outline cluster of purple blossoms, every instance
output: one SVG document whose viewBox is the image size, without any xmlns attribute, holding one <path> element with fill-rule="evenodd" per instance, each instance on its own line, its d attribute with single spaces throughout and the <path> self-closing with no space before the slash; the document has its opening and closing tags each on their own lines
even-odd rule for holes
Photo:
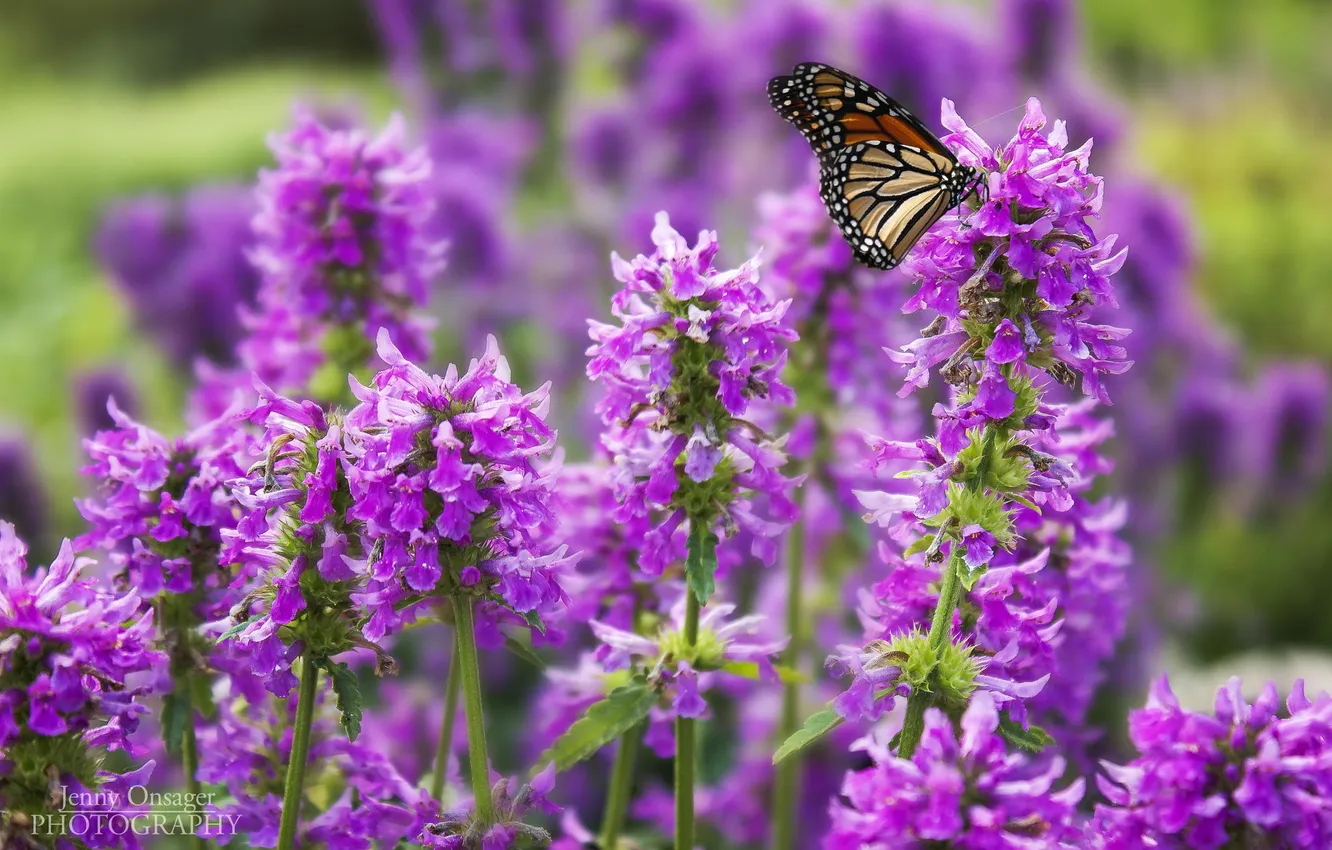
<svg viewBox="0 0 1332 850">
<path fill-rule="evenodd" d="M 74 542 L 79 549 L 99 548 L 107 552 L 110 563 L 118 568 L 116 581 L 134 589 L 145 602 L 165 593 L 173 597 L 189 597 L 199 608 L 193 612 L 199 623 L 223 618 L 238 600 L 233 578 L 217 561 L 224 531 L 235 528 L 240 517 L 229 491 L 230 481 L 245 477 L 247 465 L 257 457 L 252 437 L 234 424 L 234 415 L 225 415 L 172 440 L 131 418 L 112 401 L 107 408 L 115 426 L 83 441 L 92 462 L 82 472 L 98 482 L 96 497 L 78 501 L 79 509 L 91 527 Z"/>
<path fill-rule="evenodd" d="M 1332 812 L 1326 803 L 1332 793 L 1332 758 L 1328 757 L 1332 733 L 1332 698 L 1324 692 L 1311 701 L 1297 679 L 1281 716 L 1276 686 L 1268 682 L 1252 705 L 1245 700 L 1237 677 L 1217 691 L 1214 716 L 1182 709 L 1164 677 L 1153 684 L 1146 708 L 1130 712 L 1129 733 L 1141 755 L 1125 766 L 1103 763 L 1105 776 L 1098 776 L 1099 787 L 1111 805 L 1099 805 L 1089 831 L 1097 846 L 1115 850 L 1157 847 L 1213 849 L 1230 846 L 1321 847 L 1332 841 Z"/>
<path fill-rule="evenodd" d="M 431 162 L 424 148 L 405 148 L 405 124 L 396 116 L 382 133 L 372 138 L 360 130 L 329 128 L 310 113 L 301 113 L 293 129 L 271 142 L 279 167 L 260 173 L 251 260 L 261 276 L 256 309 L 243 317 L 248 334 L 237 347 L 240 375 L 204 370 L 194 406 L 208 415 L 228 403 L 235 389 L 248 387 L 251 372 L 280 391 L 340 397 L 346 393 L 341 377 L 373 362 L 375 336 L 384 328 L 411 357 L 423 357 L 429 350 L 427 327 L 419 312 L 427 299 L 429 282 L 442 266 L 442 245 L 428 234 L 434 203 L 431 194 Z"/>
<path fill-rule="evenodd" d="M 648 683 L 670 699 L 670 711 L 653 719 L 660 720 L 677 717 L 700 718 L 707 712 L 708 704 L 699 694 L 711 685 L 709 673 L 753 667 L 756 675 L 773 682 L 777 677 L 772 661 L 786 645 L 787 638 L 772 639 L 761 634 L 765 618 L 760 615 L 749 615 L 731 619 L 736 606 L 720 602 L 709 605 L 699 620 L 697 637 L 691 645 L 685 638 L 685 598 L 682 590 L 678 603 L 671 607 L 670 619 L 661 623 L 655 636 L 649 637 L 616 628 L 594 620 L 589 624 L 600 643 L 595 655 L 609 671 L 637 668 L 647 671 Z"/>
<path fill-rule="evenodd" d="M 359 403 L 346 417 L 349 500 L 348 518 L 358 524 L 370 551 L 366 587 L 355 598 L 373 613 L 363 629 L 371 641 L 399 628 L 416 603 L 463 591 L 489 604 L 487 621 L 498 622 L 506 609 L 539 629 L 542 618 L 562 608 L 566 601 L 558 574 L 573 561 L 566 546 L 554 547 L 549 542 L 554 521 L 550 508 L 558 467 L 544 464 L 555 448 L 555 433 L 544 421 L 549 409 L 549 384 L 525 395 L 511 380 L 509 367 L 494 338 L 488 338 L 486 352 L 461 375 L 452 365 L 443 377 L 430 375 L 406 359 L 381 331 L 378 356 L 386 365 L 369 386 L 352 386 Z"/>
<path fill-rule="evenodd" d="M 298 684 L 290 666 L 302 649 L 316 658 L 326 658 L 365 643 L 357 626 L 357 614 L 349 597 L 358 582 L 360 540 L 334 504 L 346 500 L 341 420 L 312 401 L 294 402 L 257 381 L 261 402 L 238 416 L 265 427 L 260 443 L 266 459 L 252 466 L 245 477 L 232 482 L 234 497 L 244 511 L 236 529 L 223 531 L 222 563 L 236 565 L 239 573 L 252 579 L 247 596 L 233 608 L 232 617 L 243 625 L 233 636 L 240 653 L 273 694 L 283 698 Z"/>
<path fill-rule="evenodd" d="M 1057 756 L 1039 764 L 1025 756 L 1007 752 L 1005 740 L 997 733 L 1001 717 L 988 693 L 978 693 L 961 718 L 959 734 L 941 709 L 928 709 L 921 744 L 910 759 L 896 757 L 884 734 L 876 733 L 858 744 L 874 765 L 847 774 L 842 790 L 843 801 L 833 803 L 832 825 L 822 844 L 824 850 L 933 846 L 934 842 L 980 850 L 1025 847 L 1075 847 L 1080 837 L 1076 807 L 1085 790 L 1080 778 L 1060 791 L 1051 791 L 1063 772 L 1065 762 Z"/>
<path fill-rule="evenodd" d="M 616 521 L 630 522 L 658 513 L 661 518 L 645 536 L 638 566 L 646 575 L 657 575 L 684 556 L 685 540 L 696 522 L 707 523 L 706 531 L 728 539 L 743 529 L 753 533 L 755 555 L 768 562 L 776 555 L 772 539 L 793 521 L 797 512 L 788 494 L 796 482 L 782 475 L 785 452 L 756 425 L 745 419 L 755 398 L 778 404 L 792 404 L 794 395 L 779 379 L 786 358 L 785 344 L 796 336 L 782 321 L 790 302 L 772 303 L 757 285 L 755 261 L 724 273 L 711 264 L 718 250 L 715 233 L 703 232 L 692 250 L 661 212 L 651 235 L 657 251 L 629 262 L 613 256 L 614 275 L 626 286 L 611 301 L 619 326 L 592 322 L 587 374 L 606 388 L 597 408 L 606 426 L 602 444 L 615 458 Z M 753 494 L 765 494 L 771 518 L 763 519 L 755 512 Z"/>
<path fill-rule="evenodd" d="M 544 847 L 551 845 L 551 836 L 546 830 L 524 822 L 524 818 L 534 810 L 550 815 L 559 814 L 563 809 L 549 800 L 547 796 L 554 787 L 555 767 L 552 763 L 527 782 L 516 783 L 508 777 L 498 780 L 490 790 L 496 822 L 483 826 L 477 823 L 469 809 L 445 811 L 442 821 L 426 826 L 419 838 L 423 847 L 445 850 L 471 850 L 475 848 L 502 850 L 531 846 Z"/>
<path fill-rule="evenodd" d="M 921 239 L 902 268 L 921 284 L 904 309 L 910 312 L 926 307 L 940 314 L 927 333 L 891 356 L 909 368 L 904 394 L 927 384 L 929 369 L 939 364 L 945 377 L 970 369 L 970 360 L 983 354 L 976 397 L 956 411 L 956 425 L 964 429 L 987 419 L 1003 420 L 1012 414 L 1013 393 L 1000 378 L 1004 366 L 1019 363 L 1046 372 L 1061 383 L 1076 385 L 1079 377 L 1085 393 L 1109 404 L 1102 380 L 1105 375 L 1123 373 L 1131 364 L 1119 342 L 1128 331 L 1089 321 L 1090 308 L 1116 303 L 1109 278 L 1125 262 L 1126 251 L 1114 252 L 1115 238 L 1097 239 L 1088 221 L 1101 210 L 1102 181 L 1087 170 L 1091 141 L 1069 152 L 1064 122 L 1056 122 L 1048 134 L 1042 132 L 1047 123 L 1038 101 L 1031 99 L 1016 136 L 997 151 L 986 143 L 944 102 L 943 123 L 951 132 L 943 138 L 962 162 L 988 173 L 984 200 L 977 210 L 951 213 Z M 1020 294 L 1024 303 L 1019 315 L 998 320 L 985 338 L 970 335 L 961 320 L 983 321 L 1001 309 L 991 297 L 1003 293 Z"/>
<path fill-rule="evenodd" d="M 187 371 L 199 356 L 220 364 L 231 365 L 243 331 L 236 307 L 253 303 L 259 283 L 259 275 L 245 255 L 251 239 L 249 224 L 254 214 L 254 199 L 247 189 L 237 186 L 203 186 L 180 197 L 144 196 L 121 201 L 108 208 L 95 239 L 94 251 L 132 307 L 138 324 L 162 345 L 175 367 Z"/>
<path fill-rule="evenodd" d="M 397 771 L 383 751 L 349 742 L 338 728 L 325 699 L 315 709 L 306 774 L 317 778 L 318 786 L 303 801 L 297 847 L 366 849 L 381 843 L 391 845 L 407 836 L 416 836 L 439 812 L 439 804 Z M 284 774 L 289 769 L 297 704 L 290 700 L 284 703 L 246 685 L 244 676 L 227 680 L 236 691 L 220 702 L 218 718 L 201 733 L 199 779 L 225 787 L 228 796 L 208 812 L 225 829 L 212 837 L 223 842 L 231 835 L 246 835 L 251 846 L 269 848 L 277 846 Z"/>
<path fill-rule="evenodd" d="M 1099 207 L 1100 180 L 1086 171 L 1088 146 L 1066 154 L 1062 123 L 1046 137 L 1040 105 L 1032 100 L 1015 138 L 997 152 L 982 143 L 945 103 L 945 121 L 960 157 L 988 171 L 988 198 L 965 220 L 954 214 L 924 236 L 904 267 L 922 283 L 904 309 L 932 308 L 938 315 L 919 340 L 889 354 L 909 368 L 904 394 L 926 384 L 932 366 L 955 388 L 954 404 L 934 406 L 938 437 L 911 442 L 871 439 L 875 466 L 910 475 L 915 493 L 864 491 L 857 494 L 875 522 L 906 548 L 901 557 L 884 547 L 893 569 L 862 605 L 873 639 L 891 638 L 930 621 L 938 603 L 958 606 L 938 623 L 968 640 L 986 671 L 976 682 L 993 690 L 1015 719 L 1025 720 L 1025 701 L 1037 696 L 1049 677 L 1061 675 L 1062 645 L 1095 635 L 1069 674 L 1079 681 L 1075 699 L 1048 708 L 1069 726 L 1080 723 L 1099 676 L 1095 662 L 1104 662 L 1123 628 L 1124 606 L 1113 593 L 1102 603 L 1088 598 L 1079 579 L 1094 574 L 1093 588 L 1123 588 L 1124 549 L 1112 535 L 1122 517 L 1112 508 L 1093 508 L 1080 494 L 1110 466 L 1095 450 L 1112 429 L 1088 414 L 1097 400 L 1107 400 L 1100 378 L 1128 367 L 1117 341 L 1126 332 L 1087 322 L 1089 308 L 1114 301 L 1109 278 L 1124 256 L 1109 256 L 1114 238 L 1097 241 L 1089 223 Z M 895 666 L 850 652 L 857 676 L 842 707 L 861 706 L 872 716 L 890 705 L 896 690 L 882 680 Z M 1077 374 L 1092 399 L 1074 407 L 1049 403 L 1050 378 L 1072 384 Z M 963 575 L 961 597 L 946 600 L 943 589 L 954 569 Z M 1062 634 L 1069 617 L 1074 618 L 1073 635 Z"/>
<path fill-rule="evenodd" d="M 64 809 L 63 789 L 80 793 L 70 807 L 82 811 L 93 790 L 115 795 L 148 776 L 152 761 L 132 775 L 101 768 L 105 751 L 125 750 L 131 756 L 142 755 L 129 740 L 146 708 L 139 699 L 143 692 L 129 681 L 165 660 L 153 647 L 154 623 L 152 611 L 143 612 L 136 592 L 113 596 L 80 574 L 88 562 L 76 558 L 68 541 L 50 566 L 29 575 L 25 548 L 9 523 L 0 523 L 0 802 L 8 816 L 0 830 L 5 846 L 28 846 L 27 831 L 33 824 L 32 817 Z M 94 833 L 84 838 L 91 847 L 137 847 L 136 840 L 104 819 L 92 819 Z"/>
</svg>

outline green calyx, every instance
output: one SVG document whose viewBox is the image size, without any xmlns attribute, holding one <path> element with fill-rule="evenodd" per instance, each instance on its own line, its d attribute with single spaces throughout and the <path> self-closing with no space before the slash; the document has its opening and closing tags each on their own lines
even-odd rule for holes
<svg viewBox="0 0 1332 850">
<path fill-rule="evenodd" d="M 725 656 L 726 643 L 711 629 L 700 626 L 696 641 L 693 645 L 689 645 L 682 630 L 666 631 L 659 636 L 659 645 L 661 649 L 660 662 L 669 667 L 680 661 L 688 662 L 694 669 L 701 672 L 721 669 L 725 664 Z"/>
<path fill-rule="evenodd" d="M 866 666 L 897 666 L 900 670 L 897 683 L 906 683 L 914 690 L 933 694 L 933 703 L 950 714 L 965 709 L 975 688 L 975 678 L 980 671 L 980 665 L 972 655 L 972 646 L 945 642 L 937 653 L 930 645 L 928 636 L 918 628 L 887 641 L 879 641 L 872 645 L 878 652 L 879 660 L 867 662 Z"/>
<path fill-rule="evenodd" d="M 4 800 L 5 810 L 12 815 L 20 812 L 30 815 L 61 810 L 63 800 L 55 796 L 64 782 L 60 777 L 71 774 L 87 789 L 97 789 L 98 783 L 97 772 L 101 765 L 101 758 L 83 741 L 83 732 L 69 732 L 54 736 L 44 736 L 28 732 L 5 747 L 5 758 L 12 766 L 8 774 L 0 778 L 0 797 Z"/>
<path fill-rule="evenodd" d="M 969 488 L 953 482 L 949 487 L 948 498 L 949 504 L 943 511 L 926 521 L 926 525 L 937 527 L 949 526 L 957 531 L 971 525 L 978 525 L 993 535 L 997 544 L 1005 548 L 1011 548 L 1014 538 L 1012 523 L 1012 514 L 1001 497 L 992 492 Z"/>
<path fill-rule="evenodd" d="M 1005 493 L 1025 493 L 1028 488 L 1031 467 L 1023 452 L 1025 444 L 1013 434 L 1000 431 L 992 425 L 988 436 L 979 428 L 971 429 L 968 433 L 969 443 L 958 453 L 957 462 L 961 468 L 954 480 L 973 489 L 984 489 Z"/>
</svg>

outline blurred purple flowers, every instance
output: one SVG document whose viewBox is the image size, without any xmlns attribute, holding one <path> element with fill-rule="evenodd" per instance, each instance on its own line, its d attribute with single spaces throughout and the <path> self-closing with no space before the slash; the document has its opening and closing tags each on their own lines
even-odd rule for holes
<svg viewBox="0 0 1332 850">
<path fill-rule="evenodd" d="M 1130 712 L 1129 733 L 1141 755 L 1125 766 L 1103 763 L 1105 775 L 1097 780 L 1110 805 L 1097 806 L 1092 833 L 1105 848 L 1186 847 L 1207 850 L 1229 846 L 1318 847 L 1332 841 L 1332 814 L 1325 803 L 1332 790 L 1332 770 L 1327 749 L 1332 738 L 1332 697 L 1322 693 L 1312 700 L 1305 696 L 1303 682 L 1295 681 L 1282 716 L 1275 686 L 1268 682 L 1252 705 L 1243 698 L 1237 677 L 1218 690 L 1214 716 L 1182 709 L 1164 677 L 1153 685 L 1146 708 Z"/>
</svg>

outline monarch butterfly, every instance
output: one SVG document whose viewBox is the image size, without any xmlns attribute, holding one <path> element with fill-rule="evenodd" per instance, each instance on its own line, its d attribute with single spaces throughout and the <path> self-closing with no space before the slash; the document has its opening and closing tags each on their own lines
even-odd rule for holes
<svg viewBox="0 0 1332 850">
<path fill-rule="evenodd" d="M 962 164 L 923 123 L 893 99 L 857 77 L 824 64 L 806 63 L 796 66 L 791 75 L 772 78 L 767 87 L 770 102 L 780 115 L 798 127 L 818 156 L 821 167 L 821 196 L 830 214 L 860 261 L 876 269 L 893 269 L 928 228 L 975 189 L 982 176 L 976 168 Z"/>
</svg>

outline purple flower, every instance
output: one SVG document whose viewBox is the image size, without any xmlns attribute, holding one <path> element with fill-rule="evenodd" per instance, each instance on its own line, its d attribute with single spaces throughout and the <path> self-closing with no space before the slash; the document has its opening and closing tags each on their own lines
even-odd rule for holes
<svg viewBox="0 0 1332 850">
<path fill-rule="evenodd" d="M 846 774 L 841 799 L 832 804 L 832 825 L 821 846 L 827 850 L 858 850 L 873 846 L 913 846 L 926 842 L 945 842 L 958 847 L 992 848 L 1026 846 L 1064 846 L 1078 838 L 1076 805 L 1083 795 L 1083 781 L 1077 780 L 1058 792 L 1052 789 L 1064 770 L 1064 761 L 1056 756 L 1041 764 L 1007 751 L 1003 738 L 996 732 L 1001 718 L 990 695 L 978 694 L 961 719 L 959 736 L 947 716 L 939 709 L 928 709 L 922 743 L 910 759 L 897 758 L 888 746 L 886 735 L 869 737 L 857 745 L 873 762 L 873 766 Z"/>
<path fill-rule="evenodd" d="M 418 838 L 424 847 L 446 850 L 468 850 L 479 847 L 489 850 L 511 850 L 531 846 L 545 847 L 551 843 L 551 837 L 544 829 L 524 823 L 524 819 L 533 809 L 550 816 L 564 811 L 547 798 L 555 784 L 555 766 L 553 762 L 529 781 L 520 784 L 504 777 L 490 790 L 496 822 L 488 824 L 473 819 L 471 810 L 459 808 L 444 812 L 442 820 L 425 826 Z"/>
<path fill-rule="evenodd" d="M 789 405 L 794 395 L 780 380 L 787 342 L 796 336 L 782 322 L 790 301 L 772 303 L 755 283 L 754 262 L 725 273 L 711 265 L 718 249 L 714 233 L 703 232 L 692 250 L 661 212 L 652 233 L 656 252 L 627 262 L 614 255 L 612 263 L 617 279 L 626 285 L 611 301 L 619 326 L 592 322 L 587 374 L 607 389 L 597 408 L 607 428 L 602 445 L 614 456 L 618 521 L 665 515 L 647 534 L 638 564 L 647 575 L 655 575 L 680 556 L 688 529 L 684 521 L 702 521 L 725 538 L 742 529 L 755 533 L 755 553 L 770 561 L 773 538 L 794 518 L 795 508 L 787 495 L 794 482 L 780 473 L 786 457 L 779 444 L 745 419 L 755 399 Z M 751 502 L 757 492 L 766 495 L 772 520 L 757 517 Z"/>
<path fill-rule="evenodd" d="M 549 384 L 527 395 L 511 382 L 508 364 L 491 336 L 484 354 L 461 375 L 453 366 L 442 376 L 430 375 L 408 360 L 381 330 L 378 355 L 387 365 L 368 387 L 352 384 L 359 404 L 347 415 L 349 518 L 359 524 L 372 551 L 366 566 L 370 582 L 356 597 L 376 612 L 364 631 L 372 641 L 399 627 L 411 609 L 397 610 L 408 597 L 452 593 L 461 585 L 525 617 L 539 617 L 562 609 L 566 596 L 558 581 L 560 572 L 577 559 L 549 543 L 554 521 L 550 508 L 558 468 L 545 463 L 555 448 L 555 433 L 544 420 L 549 407 Z M 469 567 L 480 571 L 469 580 L 457 572 Z"/>
<path fill-rule="evenodd" d="M 328 128 L 311 113 L 300 113 L 293 129 L 271 141 L 278 167 L 260 173 L 250 259 L 261 274 L 256 308 L 243 316 L 247 334 L 238 346 L 239 372 L 205 370 L 193 405 L 203 415 L 215 415 L 237 389 L 247 389 L 251 374 L 284 393 L 335 397 L 346 392 L 341 375 L 366 367 L 373 360 L 373 340 L 382 328 L 412 357 L 422 357 L 430 350 L 426 323 L 419 311 L 427 300 L 429 284 L 442 266 L 442 246 L 428 231 L 435 203 L 431 193 L 431 161 L 424 148 L 406 149 L 404 123 L 397 117 L 373 139 L 360 130 Z M 332 378 L 320 380 L 319 369 L 330 363 Z"/>
<path fill-rule="evenodd" d="M 600 643 L 596 655 L 608 671 L 626 668 L 634 663 L 648 671 L 649 681 L 671 699 L 671 716 L 700 717 L 708 707 L 699 690 L 713 686 L 713 672 L 726 670 L 729 664 L 753 665 L 760 675 L 775 678 L 772 660 L 786 645 L 788 638 L 775 640 L 759 636 L 765 617 L 753 615 L 730 619 L 735 610 L 734 604 L 714 603 L 707 606 L 699 621 L 697 638 L 692 647 L 686 644 L 684 637 L 685 600 L 683 594 L 672 608 L 670 620 L 663 623 L 654 637 L 646 637 L 593 620 L 589 624 Z"/>
<path fill-rule="evenodd" d="M 1218 690 L 1214 716 L 1182 709 L 1164 676 L 1153 685 L 1146 708 L 1130 712 L 1129 734 L 1141 755 L 1125 766 L 1103 763 L 1105 773 L 1097 782 L 1111 805 L 1098 806 L 1092 831 L 1106 836 L 1098 846 L 1124 848 L 1143 846 L 1147 840 L 1164 847 L 1219 848 L 1238 841 L 1266 842 L 1275 846 L 1320 847 L 1332 840 L 1332 814 L 1322 802 L 1332 790 L 1332 766 L 1326 753 L 1332 736 L 1332 698 L 1325 694 L 1308 700 L 1301 680 L 1296 681 L 1286 702 L 1287 716 L 1279 716 L 1276 687 L 1268 682 L 1252 705 L 1244 700 L 1237 677 Z"/>
<path fill-rule="evenodd" d="M 80 789 L 116 788 L 117 772 L 98 769 L 107 751 L 124 750 L 133 758 L 143 755 L 129 739 L 146 707 L 139 699 L 145 691 L 131 682 L 166 662 L 165 656 L 151 647 L 155 632 L 152 610 L 140 612 L 140 600 L 134 591 L 118 596 L 101 589 L 81 574 L 89 562 L 75 557 L 68 541 L 50 566 L 29 573 L 25 547 L 10 524 L 0 522 L 0 689 L 0 796 L 13 813 L 48 814 L 64 808 L 62 801 L 45 792 L 58 777 L 61 785 Z M 105 826 L 93 826 L 86 843 L 100 847 L 138 847 L 136 841 Z M 145 779 L 153 764 L 150 760 L 136 776 Z"/>
<path fill-rule="evenodd" d="M 113 426 L 83 441 L 92 463 L 82 471 L 97 481 L 96 497 L 77 501 L 90 529 L 74 543 L 81 549 L 100 548 L 109 553 L 109 562 L 118 568 L 117 580 L 137 590 L 143 600 L 151 600 L 164 592 L 191 595 L 198 623 L 220 619 L 240 600 L 232 585 L 244 582 L 217 564 L 223 533 L 235 529 L 239 518 L 237 506 L 230 497 L 230 482 L 247 474 L 244 468 L 258 456 L 253 438 L 236 425 L 234 414 L 214 420 L 176 439 L 167 438 L 130 418 L 112 401 L 107 407 Z"/>
<path fill-rule="evenodd" d="M 48 532 L 48 497 L 38 473 L 28 441 L 21 434 L 0 432 L 0 521 L 12 523 L 21 539 L 35 542 L 40 552 L 45 549 L 41 544 Z"/>
<path fill-rule="evenodd" d="M 969 128 L 945 100 L 943 124 L 952 132 L 943 140 L 956 151 L 960 161 L 988 172 L 985 202 L 967 217 L 969 227 L 955 228 L 965 214 L 952 212 L 923 237 L 902 267 L 921 283 L 906 309 L 933 308 L 945 318 L 944 332 L 904 348 L 895 358 L 911 366 L 908 385 L 923 386 L 922 371 L 951 355 L 940 339 L 956 338 L 963 319 L 974 318 L 983 293 L 999 290 L 1010 273 L 1035 283 L 1033 296 L 1024 300 L 1016 326 L 1021 326 L 1025 344 L 1027 322 L 1034 328 L 1031 336 L 1056 362 L 1046 369 L 1058 380 L 1071 383 L 1079 375 L 1085 392 L 1109 403 L 1102 381 L 1106 375 L 1123 373 L 1131 364 L 1119 342 L 1128 331 L 1090 321 L 1089 307 L 1116 304 L 1109 278 L 1124 264 L 1125 251 L 1114 252 L 1115 238 L 1097 239 L 1090 224 L 1101 208 L 1102 181 L 1087 170 L 1091 142 L 1073 151 L 1066 150 L 1067 134 L 1061 121 L 1045 134 L 1046 119 L 1037 100 L 1031 99 L 1016 136 L 1002 148 L 994 149 Z M 1000 352 L 1012 353 L 1012 340 L 999 344 Z M 978 266 L 974 249 L 982 250 L 986 259 Z"/>
<path fill-rule="evenodd" d="M 195 189 L 181 197 L 147 196 L 115 202 L 105 213 L 94 243 L 96 252 L 132 305 L 136 319 L 166 350 L 174 366 L 187 371 L 199 356 L 225 365 L 234 362 L 236 346 L 243 332 L 236 308 L 253 303 L 259 277 L 245 255 L 255 202 L 248 191 L 242 187 L 214 186 Z M 120 402 L 128 405 L 129 399 L 121 395 Z M 105 405 L 105 396 L 98 403 L 98 408 Z"/>
</svg>

